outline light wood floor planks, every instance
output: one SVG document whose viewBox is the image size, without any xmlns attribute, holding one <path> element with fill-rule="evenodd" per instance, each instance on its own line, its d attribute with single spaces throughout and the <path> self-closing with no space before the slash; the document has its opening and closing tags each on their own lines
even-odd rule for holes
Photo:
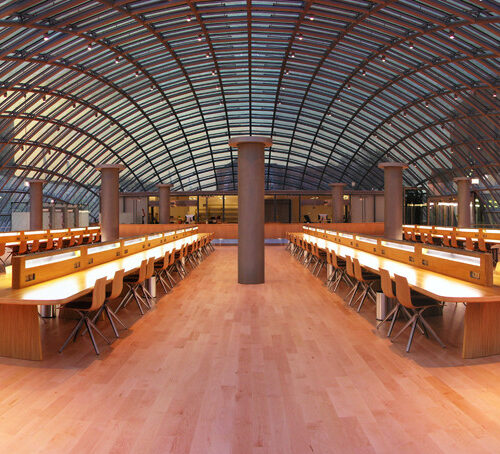
<svg viewBox="0 0 500 454">
<path fill-rule="evenodd" d="M 55 352 L 72 326 L 69 320 L 50 320 L 44 327 L 44 347 L 47 359 L 40 363 L 0 358 L 0 453 L 175 453 L 212 454 L 403 453 L 500 453 L 500 357 L 471 360 L 460 359 L 461 306 L 448 306 L 443 317 L 432 320 L 449 347 L 445 350 L 418 333 L 411 354 L 404 353 L 405 335 L 395 345 L 374 328 L 374 308 L 366 302 L 361 315 L 350 309 L 280 247 L 266 248 L 266 285 L 242 286 L 236 284 L 237 248 L 219 248 L 168 295 L 161 298 L 155 310 L 140 318 L 131 304 L 125 317 L 132 329 L 109 347 L 101 342 L 102 356 L 97 359 L 86 337 L 69 346 L 61 356 Z"/>
</svg>

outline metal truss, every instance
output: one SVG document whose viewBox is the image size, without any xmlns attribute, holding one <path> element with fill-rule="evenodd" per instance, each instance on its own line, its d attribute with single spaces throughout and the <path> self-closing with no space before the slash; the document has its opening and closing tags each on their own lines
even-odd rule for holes
<svg viewBox="0 0 500 454">
<path fill-rule="evenodd" d="M 498 88 L 500 3 L 490 0 L 380 0 L 192 1 L 25 0 L 0 2 L 0 193 L 0 229 L 12 202 L 27 201 L 25 181 L 31 178 L 46 178 L 45 197 L 88 206 L 93 220 L 98 217 L 99 163 L 112 162 L 125 164 L 120 183 L 122 191 L 152 191 L 158 183 L 173 183 L 175 191 L 237 189 L 237 152 L 228 146 L 228 137 L 238 135 L 272 135 L 274 144 L 266 153 L 266 188 L 289 190 L 325 190 L 331 182 L 342 181 L 357 189 L 381 189 L 383 181 L 378 162 L 395 160 L 411 164 L 404 174 L 405 185 L 425 188 L 433 195 L 454 193 L 453 177 L 470 176 L 478 179 L 477 192 L 491 211 L 490 222 L 500 222 L 500 172 Z"/>
</svg>

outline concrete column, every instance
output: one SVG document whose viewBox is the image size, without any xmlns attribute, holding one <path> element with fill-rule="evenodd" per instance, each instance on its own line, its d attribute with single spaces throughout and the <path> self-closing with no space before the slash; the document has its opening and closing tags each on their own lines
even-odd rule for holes
<svg viewBox="0 0 500 454">
<path fill-rule="evenodd" d="M 384 237 L 389 239 L 402 240 L 403 209 L 403 193 L 402 170 L 408 167 L 406 164 L 398 162 L 385 162 L 378 165 L 378 167 L 384 170 Z"/>
<path fill-rule="evenodd" d="M 66 205 L 64 205 L 62 209 L 62 228 L 68 228 L 68 206 Z"/>
<path fill-rule="evenodd" d="M 30 204 L 30 230 L 39 230 L 43 229 L 43 193 L 42 189 L 45 182 L 44 180 L 29 180 Z"/>
<path fill-rule="evenodd" d="M 124 165 L 112 164 L 106 164 L 96 168 L 101 171 L 100 209 L 101 219 L 101 234 L 103 242 L 115 240 L 119 238 L 119 172 L 124 169 Z"/>
<path fill-rule="evenodd" d="M 455 183 L 456 182 L 458 191 L 457 196 L 458 205 L 457 209 L 458 217 L 458 228 L 470 228 L 472 223 L 471 220 L 471 179 L 466 177 L 454 178 Z"/>
<path fill-rule="evenodd" d="M 50 229 L 54 229 L 56 228 L 55 223 L 56 218 L 55 214 L 56 214 L 55 208 L 55 204 L 52 202 L 49 206 L 49 227 Z"/>
<path fill-rule="evenodd" d="M 332 223 L 344 223 L 344 203 L 343 199 L 345 183 L 333 183 L 329 185 L 332 191 Z"/>
<path fill-rule="evenodd" d="M 259 284 L 265 282 L 264 229 L 265 210 L 264 201 L 265 173 L 264 156 L 264 148 L 273 144 L 271 138 L 254 136 L 234 137 L 229 140 L 229 146 L 238 147 L 238 230 L 239 234 L 238 251 L 238 284 Z"/>
<path fill-rule="evenodd" d="M 168 224 L 170 221 L 170 195 L 172 184 L 158 184 L 159 192 L 159 224 Z"/>
<path fill-rule="evenodd" d="M 79 227 L 79 208 L 76 204 L 73 209 L 74 223 L 74 227 Z"/>
</svg>

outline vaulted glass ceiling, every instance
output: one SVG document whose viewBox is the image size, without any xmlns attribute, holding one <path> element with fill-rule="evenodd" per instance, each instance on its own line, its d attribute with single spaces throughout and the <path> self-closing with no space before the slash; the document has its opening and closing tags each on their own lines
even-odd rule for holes
<svg viewBox="0 0 500 454">
<path fill-rule="evenodd" d="M 404 185 L 426 187 L 433 195 L 454 193 L 453 177 L 470 176 L 480 179 L 475 188 L 493 213 L 500 203 L 498 90 L 500 4 L 495 1 L 466 0 L 376 1 L 353 0 L 341 1 L 103 1 L 0 1 L 0 209 L 5 215 L 13 203 L 27 201 L 25 180 L 39 177 L 48 181 L 44 191 L 47 199 L 87 205 L 95 217 L 98 211 L 99 172 L 93 167 L 102 163 L 122 163 L 121 184 L 122 191 L 154 190 L 158 183 L 174 183 L 174 190 L 216 190 L 237 188 L 237 151 L 228 147 L 228 137 L 240 135 L 272 135 L 273 145 L 266 153 L 266 182 L 268 189 L 328 189 L 328 183 L 342 181 L 357 189 L 381 189 L 384 181 L 377 164 L 382 161 L 403 161 L 411 164 L 404 174 Z"/>
</svg>

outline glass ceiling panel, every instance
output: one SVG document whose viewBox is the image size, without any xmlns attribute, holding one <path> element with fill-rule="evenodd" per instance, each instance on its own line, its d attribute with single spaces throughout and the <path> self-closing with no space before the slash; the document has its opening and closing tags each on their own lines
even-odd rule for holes
<svg viewBox="0 0 500 454">
<path fill-rule="evenodd" d="M 453 177 L 470 176 L 480 179 L 479 195 L 493 216 L 499 216 L 500 153 L 498 143 L 499 8 L 493 3 L 461 0 L 401 0 L 393 2 L 350 1 L 233 1 L 163 2 L 148 0 L 114 2 L 63 0 L 54 1 L 26 0 L 0 4 L 0 126 L 1 179 L 0 222 L 10 201 L 26 202 L 26 177 L 46 178 L 45 196 L 54 200 L 88 205 L 92 219 L 98 219 L 99 172 L 93 167 L 98 163 L 115 162 L 127 166 L 121 175 L 123 190 L 144 190 L 169 181 L 175 190 L 194 189 L 210 190 L 236 187 L 236 152 L 226 145 L 229 136 L 259 134 L 272 136 L 274 143 L 267 155 L 266 187 L 277 189 L 328 189 L 328 183 L 341 180 L 357 189 L 380 189 L 383 184 L 378 162 L 389 160 L 407 161 L 411 166 L 405 173 L 405 184 L 427 188 L 431 194 L 455 193 Z"/>
</svg>

